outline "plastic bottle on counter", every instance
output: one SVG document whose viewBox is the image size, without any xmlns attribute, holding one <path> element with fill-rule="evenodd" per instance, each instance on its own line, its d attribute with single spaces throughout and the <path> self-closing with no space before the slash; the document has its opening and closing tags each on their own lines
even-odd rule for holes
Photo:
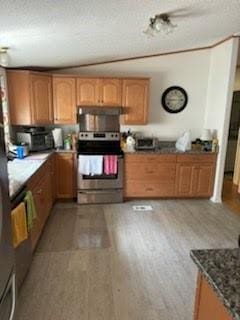
<svg viewBox="0 0 240 320">
<path fill-rule="evenodd" d="M 77 147 L 77 134 L 76 133 L 72 133 L 71 136 L 71 138 L 72 150 L 76 151 Z"/>
<path fill-rule="evenodd" d="M 67 150 L 71 150 L 71 136 L 69 133 L 66 138 L 64 140 L 64 149 Z"/>
<path fill-rule="evenodd" d="M 212 152 L 217 152 L 218 150 L 218 139 L 216 138 L 215 137 L 212 141 Z"/>
</svg>

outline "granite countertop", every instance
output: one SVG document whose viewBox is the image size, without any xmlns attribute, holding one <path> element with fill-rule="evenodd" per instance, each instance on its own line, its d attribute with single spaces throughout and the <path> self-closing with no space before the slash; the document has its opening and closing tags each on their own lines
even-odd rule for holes
<svg viewBox="0 0 240 320">
<path fill-rule="evenodd" d="M 240 247 L 235 249 L 228 249 L 206 250 L 192 250 L 190 254 L 192 259 L 198 267 L 201 272 L 231 315 L 234 320 L 240 320 Z"/>
<path fill-rule="evenodd" d="M 16 196 L 18 192 L 27 182 L 38 170 L 53 153 L 55 151 L 47 151 L 49 152 L 35 153 L 23 159 L 15 159 L 12 161 L 8 161 L 9 188 L 10 199 L 11 198 L 12 199 Z"/>
<path fill-rule="evenodd" d="M 199 150 L 190 150 L 183 152 L 184 151 L 180 151 L 175 148 L 174 148 L 162 147 L 164 148 L 159 148 L 152 150 L 138 150 L 130 151 L 126 149 L 122 150 L 125 152 L 123 153 L 140 154 L 194 154 L 199 154 L 204 155 L 204 154 L 208 155 L 209 154 L 218 154 L 215 152 L 210 152 Z"/>
<path fill-rule="evenodd" d="M 51 155 L 56 152 L 59 153 L 75 153 L 75 150 L 65 150 L 62 149 L 58 150 L 51 150 L 31 153 L 31 154 L 23 159 L 15 159 L 12 161 L 8 161 L 9 186 L 9 190 L 10 198 L 12 199 L 16 196 L 19 191 L 28 181 L 38 170 Z"/>
</svg>

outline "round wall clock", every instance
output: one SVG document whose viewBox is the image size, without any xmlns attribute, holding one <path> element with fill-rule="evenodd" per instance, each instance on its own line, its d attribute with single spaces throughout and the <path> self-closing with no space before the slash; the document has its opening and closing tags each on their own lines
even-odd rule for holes
<svg viewBox="0 0 240 320">
<path fill-rule="evenodd" d="M 177 113 L 182 111 L 186 106 L 188 101 L 188 97 L 186 91 L 182 88 L 178 86 L 174 86 L 167 88 L 164 92 L 162 96 L 162 103 L 163 107 L 167 112 L 172 113 Z"/>
</svg>

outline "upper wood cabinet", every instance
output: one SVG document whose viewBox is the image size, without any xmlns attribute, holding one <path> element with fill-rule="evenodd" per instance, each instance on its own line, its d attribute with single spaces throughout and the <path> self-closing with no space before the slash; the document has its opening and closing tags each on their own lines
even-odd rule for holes
<svg viewBox="0 0 240 320">
<path fill-rule="evenodd" d="M 108 106 L 121 106 L 122 102 L 122 96 L 121 98 L 122 93 L 121 80 L 119 79 L 109 79 L 105 78 L 107 79 L 101 79 L 99 83 L 100 90 L 99 91 L 99 97 L 101 105 Z"/>
<path fill-rule="evenodd" d="M 82 106 L 86 105 L 93 106 L 121 106 L 122 99 L 121 97 L 122 93 L 121 80 L 114 78 L 77 78 L 77 104 Z"/>
<path fill-rule="evenodd" d="M 149 80 L 143 79 L 127 79 L 123 80 L 122 103 L 124 109 L 123 124 L 132 125 L 146 124 L 147 122 L 149 102 Z"/>
<path fill-rule="evenodd" d="M 32 104 L 33 120 L 34 124 L 45 124 L 52 123 L 53 121 L 52 97 L 52 80 L 51 76 L 36 75 L 34 74 L 32 75 L 31 76 L 31 100 Z"/>
<path fill-rule="evenodd" d="M 98 79 L 90 78 L 78 78 L 77 81 L 77 105 L 87 106 L 90 105 L 98 105 L 99 101 L 99 81 Z"/>
<path fill-rule="evenodd" d="M 77 115 L 76 90 L 76 79 L 72 77 L 66 77 L 54 75 L 53 78 L 53 95 L 54 117 L 54 123 L 59 124 L 72 124 L 76 123 L 77 119 Z"/>
<path fill-rule="evenodd" d="M 7 72 L 8 92 L 9 100 L 10 120 L 11 124 L 16 125 L 20 125 L 51 124 L 53 121 L 52 98 L 52 79 L 51 75 L 40 73 L 35 72 L 11 70 Z"/>
</svg>

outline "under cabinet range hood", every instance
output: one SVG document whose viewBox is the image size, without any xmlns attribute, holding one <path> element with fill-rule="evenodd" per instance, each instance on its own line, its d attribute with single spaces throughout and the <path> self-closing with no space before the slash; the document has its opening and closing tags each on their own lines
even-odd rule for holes
<svg viewBox="0 0 240 320">
<path fill-rule="evenodd" d="M 89 114 L 92 115 L 106 115 L 104 116 L 118 115 L 122 114 L 122 107 L 114 107 L 108 106 L 110 107 L 88 106 L 79 106 L 78 109 L 78 114 L 81 115 Z"/>
<path fill-rule="evenodd" d="M 89 107 L 78 107 L 78 122 L 80 126 L 80 132 L 120 132 L 120 120 L 119 118 L 122 112 L 122 107 Z"/>
</svg>

